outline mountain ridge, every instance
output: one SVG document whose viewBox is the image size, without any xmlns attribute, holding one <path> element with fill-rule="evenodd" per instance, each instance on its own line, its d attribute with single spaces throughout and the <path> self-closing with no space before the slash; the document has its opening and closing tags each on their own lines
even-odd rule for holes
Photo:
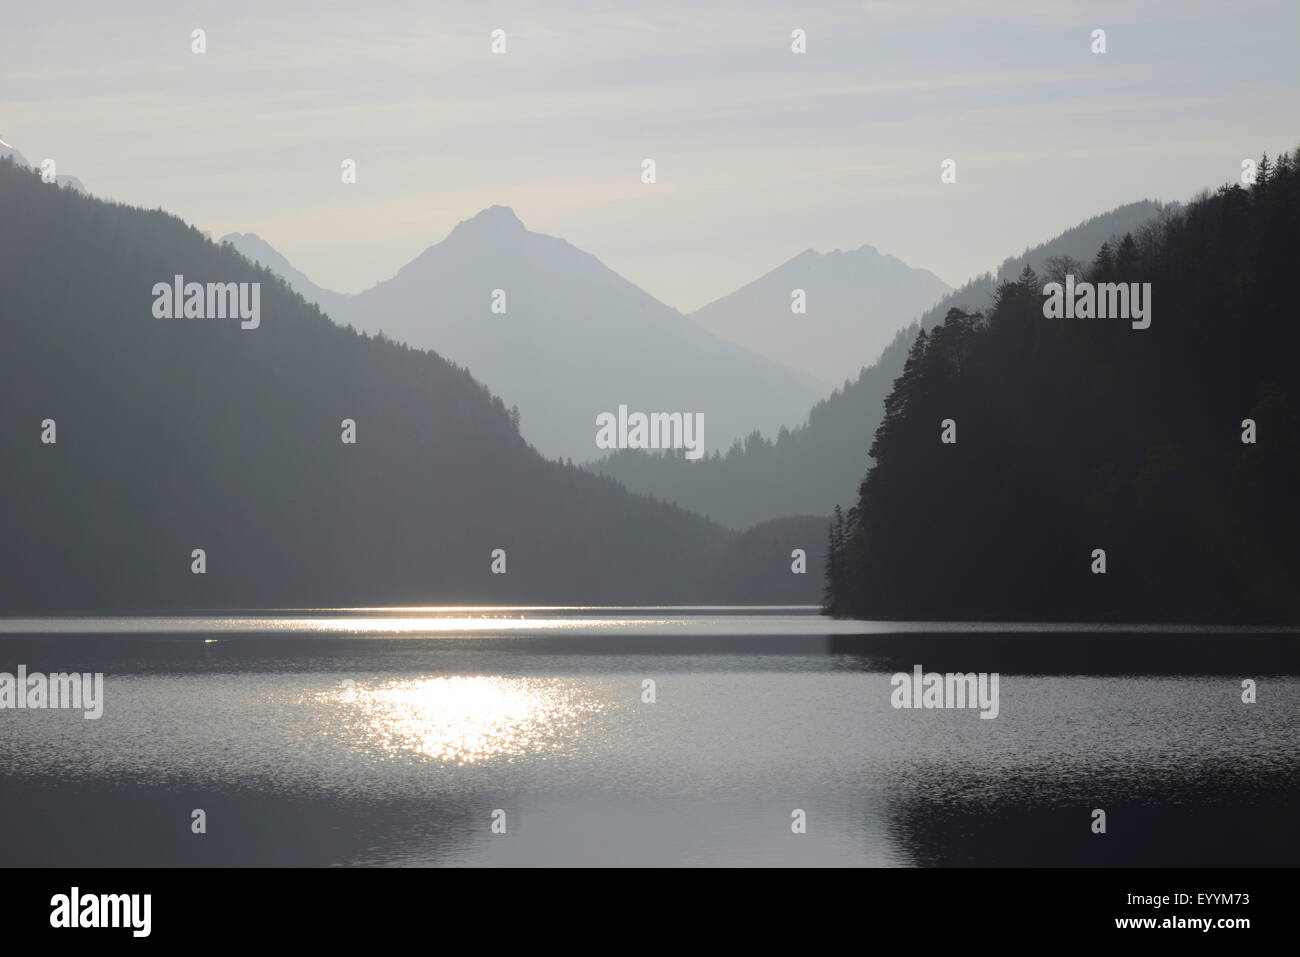
<svg viewBox="0 0 1300 957">
<path fill-rule="evenodd" d="M 736 535 L 699 516 L 627 491 L 614 482 L 543 458 L 520 437 L 504 404 L 464 369 L 435 354 L 338 325 L 273 273 L 169 214 L 106 202 L 43 184 L 37 175 L 4 160 L 0 165 L 0 216 L 30 225 L 21 244 L 0 244 L 0 409 L 0 445 L 26 467 L 0 470 L 0 505 L 7 534 L 0 548 L 8 573 L 0 583 L 0 607 L 5 614 L 148 613 L 167 610 L 452 603 L 571 604 L 707 603 L 769 600 L 815 604 L 823 545 L 803 522 L 763 555 L 733 551 Z M 198 281 L 260 284 L 261 323 L 252 331 L 226 319 L 160 319 L 150 312 L 149 290 L 178 273 Z M 788 575 L 792 547 L 805 548 L 812 575 Z M 491 571 L 497 548 L 504 550 L 505 575 Z M 193 549 L 204 549 L 206 568 L 195 574 Z M 736 577 L 735 562 L 754 562 L 753 574 Z M 355 443 L 344 442 L 347 420 L 355 424 Z M 763 579 L 764 595 L 745 584 Z"/>
<path fill-rule="evenodd" d="M 815 379 L 711 333 L 565 239 L 528 230 L 510 207 L 496 204 L 457 224 L 445 237 L 407 262 L 390 278 L 352 296 L 331 295 L 296 270 L 290 280 L 309 298 L 315 298 L 337 322 L 437 352 L 468 368 L 508 404 L 520 407 L 523 435 L 548 457 L 584 461 L 601 454 L 595 443 L 597 416 L 624 404 L 643 411 L 702 413 L 709 447 L 723 447 L 752 428 L 772 429 L 797 422 L 826 389 Z"/>
<path fill-rule="evenodd" d="M 830 514 L 835 505 L 851 502 L 869 462 L 867 452 L 883 412 L 884 400 L 903 368 L 909 347 L 920 331 L 940 323 L 951 307 L 975 310 L 986 308 L 996 288 L 993 271 L 972 279 L 923 313 L 918 320 L 898 331 L 873 364 L 862 366 L 856 377 L 813 406 L 801 426 L 778 431 L 773 439 L 755 431 L 727 451 L 696 462 L 685 461 L 678 455 L 619 450 L 587 466 L 591 471 L 615 478 L 628 488 L 679 504 L 738 530 L 788 514 Z M 997 276 L 1017 275 L 1026 263 L 1048 273 L 1048 260 L 1058 256 L 1089 257 L 1113 234 L 1137 231 L 1157 218 L 1166 207 L 1146 199 L 1092 217 L 1018 256 L 1007 257 L 996 269 Z"/>
</svg>

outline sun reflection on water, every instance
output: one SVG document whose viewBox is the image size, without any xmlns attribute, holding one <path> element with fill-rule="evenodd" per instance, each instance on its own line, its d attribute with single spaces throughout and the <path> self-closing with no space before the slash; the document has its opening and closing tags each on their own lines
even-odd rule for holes
<svg viewBox="0 0 1300 957">
<path fill-rule="evenodd" d="M 418 754 L 435 760 L 463 765 L 498 757 L 564 749 L 585 718 L 604 709 L 602 703 L 584 695 L 574 683 L 559 679 L 544 680 L 493 676 L 448 676 L 390 680 L 371 686 L 359 682 L 319 696 L 342 708 L 347 722 L 373 746 L 391 754 Z"/>
</svg>

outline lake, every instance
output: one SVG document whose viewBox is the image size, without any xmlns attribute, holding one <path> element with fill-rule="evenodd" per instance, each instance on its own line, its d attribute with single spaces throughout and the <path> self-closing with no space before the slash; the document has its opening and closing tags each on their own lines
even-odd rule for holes
<svg viewBox="0 0 1300 957">
<path fill-rule="evenodd" d="M 0 620 L 0 672 L 103 672 L 103 717 L 88 721 L 78 710 L 0 710 L 0 807 L 7 825 L 1 865 L 784 866 L 1046 865 L 1075 866 L 1296 865 L 1300 858 L 1294 799 L 1300 773 L 1300 641 L 1288 630 L 1048 624 L 958 624 L 831 621 L 798 607 L 289 610 L 217 616 Z M 997 673 L 997 717 L 982 718 L 979 707 L 894 707 L 922 673 Z M 206 833 L 192 833 L 195 809 L 202 809 Z M 1242 702 L 1246 680 L 1254 682 L 1254 703 Z"/>
</svg>

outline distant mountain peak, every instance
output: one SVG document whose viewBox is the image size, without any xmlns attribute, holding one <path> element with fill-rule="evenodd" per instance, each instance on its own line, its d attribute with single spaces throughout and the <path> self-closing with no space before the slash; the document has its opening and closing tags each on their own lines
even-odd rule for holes
<svg viewBox="0 0 1300 957">
<path fill-rule="evenodd" d="M 847 250 L 836 248 L 826 252 L 821 252 L 810 246 L 795 257 L 789 262 L 804 261 L 821 261 L 846 256 L 865 256 L 871 258 L 896 258 L 880 253 L 877 248 L 869 244 L 865 244 L 855 249 Z"/>
<path fill-rule="evenodd" d="M 827 391 L 854 376 L 880 353 L 906 325 L 950 291 L 947 285 L 930 271 L 914 268 L 893 256 L 882 254 L 869 243 L 850 249 L 838 247 L 823 252 L 810 248 L 732 293 L 697 310 L 689 317 L 717 336 L 817 379 Z M 804 294 L 805 318 L 790 321 L 797 294 Z"/>
<path fill-rule="evenodd" d="M 229 244 L 239 253 L 249 260 L 268 268 L 280 276 L 309 303 L 315 303 L 337 321 L 346 321 L 344 307 L 348 297 L 322 288 L 293 266 L 283 254 L 256 233 L 243 233 L 233 232 L 220 237 L 219 244 Z"/>
<path fill-rule="evenodd" d="M 221 237 L 217 243 L 221 244 L 229 242 L 246 255 L 249 248 L 256 247 L 267 250 L 273 253 L 279 258 L 284 259 L 274 248 L 257 234 L 252 232 L 246 233 L 232 232 Z"/>
<path fill-rule="evenodd" d="M 450 235 L 498 236 L 525 232 L 526 228 L 509 206 L 493 205 L 481 211 L 469 219 L 459 222 Z"/>
</svg>

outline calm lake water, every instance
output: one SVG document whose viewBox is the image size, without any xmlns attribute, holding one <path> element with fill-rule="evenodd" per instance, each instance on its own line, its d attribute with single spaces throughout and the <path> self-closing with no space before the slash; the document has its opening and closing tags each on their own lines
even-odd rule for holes
<svg viewBox="0 0 1300 957">
<path fill-rule="evenodd" d="M 0 620 L 0 672 L 103 671 L 104 716 L 86 721 L 80 711 L 0 710 L 0 809 L 7 824 L 0 864 L 529 866 L 534 865 L 1300 865 L 1295 796 L 1300 780 L 1300 644 L 1295 633 L 1230 629 L 831 622 L 805 609 L 570 609 L 336 610 L 203 618 Z M 999 672 L 997 718 L 981 719 L 978 709 L 894 709 L 892 674 L 936 671 Z M 191 834 L 192 811 L 205 811 L 207 834 Z M 1257 702 L 1242 703 L 1244 679 L 1256 681 Z M 1106 834 L 1092 833 L 1095 808 L 1106 813 Z M 796 810 L 806 817 L 806 833 L 791 831 Z M 505 834 L 492 832 L 497 811 L 504 812 Z"/>
</svg>

